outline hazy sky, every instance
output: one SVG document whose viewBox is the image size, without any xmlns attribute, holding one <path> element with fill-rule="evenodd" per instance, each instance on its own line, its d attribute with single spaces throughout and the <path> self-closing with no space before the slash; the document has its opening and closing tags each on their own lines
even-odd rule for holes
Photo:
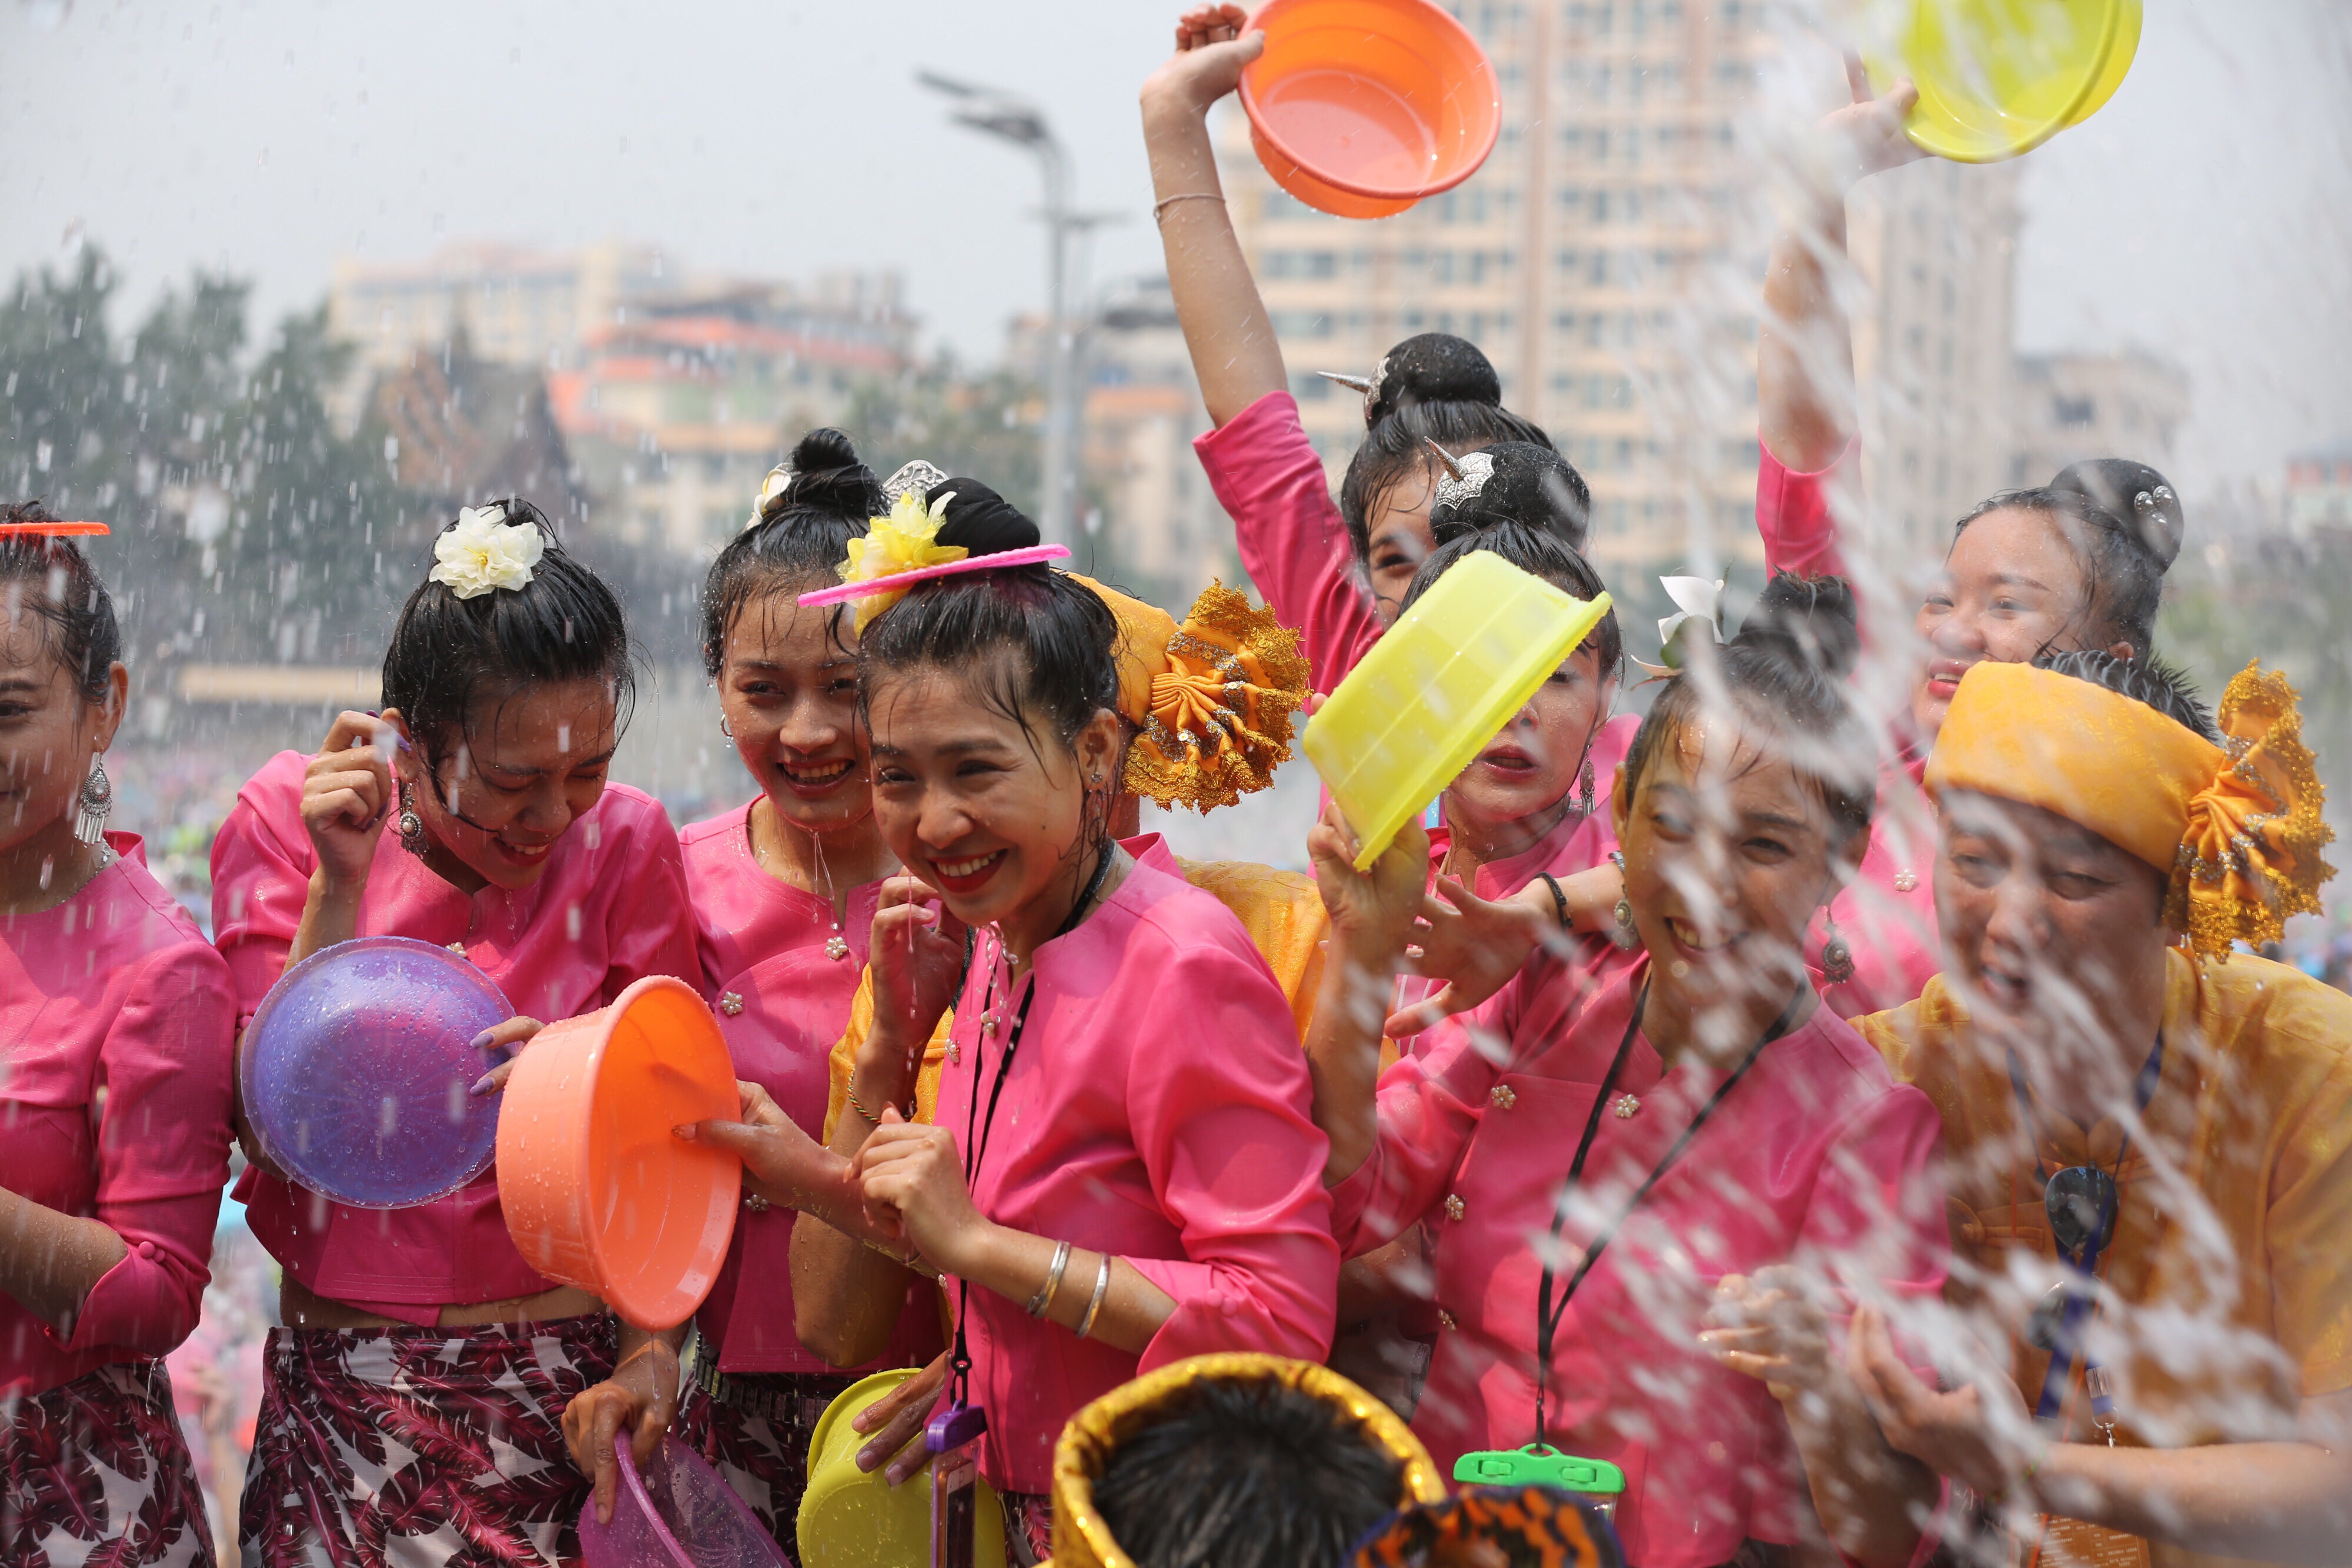
<svg viewBox="0 0 2352 1568">
<path fill-rule="evenodd" d="M 613 235 L 649 238 L 698 268 L 801 276 L 837 267 L 897 267 L 919 312 L 967 358 L 992 357 L 1006 317 L 1042 299 L 1036 171 L 1023 154 L 954 129 L 911 74 L 923 65 L 1019 89 L 1045 102 L 1074 152 L 1081 203 L 1129 214 L 1097 242 L 1097 278 L 1157 267 L 1134 89 L 1168 47 L 1169 0 L 1034 0 L 1013 8 L 965 0 L 675 0 L 665 5 L 426 0 L 382 6 L 307 0 L 0 0 L 0 271 L 58 258 L 69 234 L 87 234 L 120 259 L 135 301 L 199 262 L 256 277 L 268 315 L 315 300 L 338 254 L 416 259 L 452 237 L 503 238 L 555 248 Z M 2275 476 L 2288 449 L 2352 434 L 2352 7 L 2343 0 L 2147 0 L 2147 36 L 2132 77 L 2099 117 L 2033 154 L 2027 164 L 2019 326 L 2021 347 L 2149 345 L 2189 365 L 2196 401 L 2177 476 L 2192 495 L 2228 476 Z"/>
</svg>

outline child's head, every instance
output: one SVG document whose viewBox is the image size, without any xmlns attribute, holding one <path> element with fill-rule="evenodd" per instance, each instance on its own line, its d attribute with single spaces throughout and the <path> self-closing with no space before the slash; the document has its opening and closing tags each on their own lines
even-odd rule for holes
<svg viewBox="0 0 2352 1568">
<path fill-rule="evenodd" d="M 1477 831 L 1526 821 L 1571 801 L 1593 737 L 1613 709 L 1622 651 L 1622 632 L 1613 608 L 1449 788 L 1444 800 L 1447 820 Z M 1470 555 L 1487 551 L 1588 602 L 1604 591 L 1598 576 L 1542 507 L 1529 507 L 1530 521 L 1498 516 L 1477 504 L 1483 496 L 1441 505 L 1440 546 L 1417 571 L 1402 605 L 1409 610 L 1447 570 Z M 1549 463 L 1566 467 L 1549 448 L 1522 447 L 1502 453 L 1486 490 L 1499 489 L 1506 470 L 1525 466 L 1549 474 Z"/>
<path fill-rule="evenodd" d="M 129 678 L 121 660 L 122 642 L 110 598 L 90 564 L 70 539 L 32 533 L 0 535 L 0 853 L 64 827 L 70 831 L 82 789 L 96 758 L 110 743 L 121 718 Z M 0 522 L 25 524 L 47 521 L 37 503 L 0 508 Z"/>
<path fill-rule="evenodd" d="M 2185 522 L 2178 498 L 2160 474 L 2141 465 L 2108 458 L 2073 465 L 2045 486 L 2001 493 L 1980 504 L 1958 522 L 1941 580 L 1921 606 L 1916 629 L 1929 644 L 1929 660 L 1914 700 L 1914 720 L 1927 735 L 1937 730 L 1961 674 L 1979 660 L 2026 664 L 2042 653 L 2099 648 L 2125 658 L 2148 655 L 2165 573 L 2179 551 Z"/>
<path fill-rule="evenodd" d="M 887 846 L 904 866 L 936 888 L 956 917 L 974 925 L 1002 920 L 1059 891 L 1074 894 L 1090 852 L 1106 843 L 1121 775 L 1127 723 L 1118 715 L 1118 623 L 1102 598 L 1074 579 L 1039 565 L 971 572 L 919 584 L 868 621 L 858 644 L 860 691 L 873 752 L 875 814 Z M 956 477 L 932 488 L 947 499 L 936 542 L 982 558 L 1038 544 L 1037 526 L 979 481 Z"/>
<path fill-rule="evenodd" d="M 1343 478 L 1338 501 L 1355 556 L 1369 580 L 1381 617 L 1392 621 L 1414 571 L 1434 546 L 1428 515 L 1429 495 L 1439 470 L 1431 455 L 1432 443 L 1457 455 L 1503 441 L 1551 444 L 1541 428 L 1500 406 L 1500 382 L 1485 355 L 1467 340 L 1444 334 L 1423 334 L 1399 344 L 1384 358 L 1366 393 L 1367 432 Z"/>
<path fill-rule="evenodd" d="M 1876 751 L 1872 725 L 1853 704 L 1844 678 L 1860 648 L 1851 592 L 1839 579 L 1805 580 L 1784 574 L 1769 583 L 1738 633 L 1724 645 L 1698 643 L 1646 716 L 1629 752 L 1612 803 L 1624 860 L 1625 889 L 1642 942 L 1655 962 L 1652 984 L 1676 986 L 1704 1004 L 1719 998 L 1731 1008 L 1786 993 L 1802 976 L 1801 943 L 1811 915 L 1851 877 L 1865 849 L 1875 801 Z"/>
<path fill-rule="evenodd" d="M 619 599 L 593 571 L 567 553 L 540 509 L 516 497 L 467 510 L 436 539 L 437 566 L 403 605 L 384 655 L 382 686 L 385 711 L 408 744 L 396 766 L 403 791 L 431 840 L 489 883 L 514 890 L 541 877 L 553 843 L 598 800 L 634 695 L 632 647 Z"/>
<path fill-rule="evenodd" d="M 856 639 L 847 608 L 802 609 L 797 595 L 833 583 L 851 538 L 865 536 L 869 518 L 887 509 L 881 486 L 841 431 L 822 428 L 804 435 L 761 497 L 756 519 L 726 546 L 709 570 L 702 597 L 705 668 L 717 685 L 724 721 L 740 756 L 779 815 L 808 832 L 832 831 L 864 820 L 872 812 L 867 758 L 857 707 Z"/>
<path fill-rule="evenodd" d="M 1404 1462 L 1339 1400 L 1276 1376 L 1239 1374 L 1195 1377 L 1126 1419 L 1090 1480 L 1090 1502 L 1105 1531 L 1129 1561 L 1156 1568 L 1339 1568 L 1351 1544 L 1386 1518 L 1406 1497 Z"/>
</svg>

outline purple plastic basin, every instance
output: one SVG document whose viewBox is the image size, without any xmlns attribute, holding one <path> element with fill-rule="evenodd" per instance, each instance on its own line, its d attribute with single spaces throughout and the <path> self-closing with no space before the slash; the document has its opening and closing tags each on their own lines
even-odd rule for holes
<svg viewBox="0 0 2352 1568">
<path fill-rule="evenodd" d="M 785 1559 L 757 1517 L 713 1469 L 675 1437 L 667 1437 L 652 1465 L 643 1473 L 636 1469 L 626 1432 L 615 1445 L 620 1477 L 610 1525 L 598 1525 L 593 1497 L 584 1508 L 578 1525 L 586 1568 L 782 1568 Z"/>
<path fill-rule="evenodd" d="M 372 936 L 327 947 L 289 968 L 259 1004 L 249 1027 L 239 1073 L 244 1106 L 266 1156 L 302 1186 L 353 1207 L 393 1208 L 420 1205 L 462 1187 L 488 1167 L 494 1154 L 498 1097 L 470 1098 L 467 1091 L 497 1059 L 471 1043 L 479 1033 L 514 1015 L 501 991 L 466 958 L 430 944 L 403 937 Z"/>
</svg>

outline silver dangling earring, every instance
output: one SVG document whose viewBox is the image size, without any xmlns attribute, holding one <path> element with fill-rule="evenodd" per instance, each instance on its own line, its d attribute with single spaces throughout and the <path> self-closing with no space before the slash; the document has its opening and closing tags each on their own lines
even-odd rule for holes
<svg viewBox="0 0 2352 1568">
<path fill-rule="evenodd" d="M 1832 984 L 1846 984 L 1853 978 L 1855 968 L 1850 946 L 1839 932 L 1833 918 L 1827 920 L 1827 938 L 1822 948 L 1822 971 L 1824 978 Z"/>
<path fill-rule="evenodd" d="M 395 827 L 402 847 L 415 857 L 424 858 L 427 852 L 428 842 L 424 823 L 414 807 L 409 788 L 404 781 L 398 786 L 399 811 Z"/>
<path fill-rule="evenodd" d="M 731 740 L 733 737 L 727 716 L 722 713 L 719 722 L 719 730 L 723 737 Z"/>
<path fill-rule="evenodd" d="M 1635 927 L 1634 913 L 1629 898 L 1622 894 L 1612 911 L 1613 926 L 1610 934 L 1612 943 L 1621 950 L 1631 950 L 1640 943 Z M 1619 871 L 1622 880 L 1625 870 L 1622 852 L 1612 850 L 1608 857 Z"/>
<path fill-rule="evenodd" d="M 75 840 L 86 845 L 95 845 L 103 841 L 105 823 L 113 805 L 113 790 L 100 755 L 94 756 L 91 768 L 79 794 L 79 811 L 74 831 Z"/>
<path fill-rule="evenodd" d="M 1594 812 L 1596 788 L 1594 771 L 1589 757 L 1583 766 L 1580 779 L 1580 813 L 1588 818 Z"/>
</svg>

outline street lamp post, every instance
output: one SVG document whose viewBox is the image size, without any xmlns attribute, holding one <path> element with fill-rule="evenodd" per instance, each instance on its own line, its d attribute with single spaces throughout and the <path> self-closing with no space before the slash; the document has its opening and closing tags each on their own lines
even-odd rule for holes
<svg viewBox="0 0 2352 1568">
<path fill-rule="evenodd" d="M 1078 437 L 1077 334 L 1069 318 L 1072 238 L 1108 219 L 1107 215 L 1081 214 L 1070 210 L 1068 159 L 1040 107 L 1014 94 L 920 70 L 919 83 L 957 101 L 950 117 L 956 123 L 1023 147 L 1038 157 L 1045 200 L 1042 214 L 1048 230 L 1047 412 L 1045 434 L 1040 528 L 1046 541 L 1076 545 L 1076 461 Z"/>
</svg>

